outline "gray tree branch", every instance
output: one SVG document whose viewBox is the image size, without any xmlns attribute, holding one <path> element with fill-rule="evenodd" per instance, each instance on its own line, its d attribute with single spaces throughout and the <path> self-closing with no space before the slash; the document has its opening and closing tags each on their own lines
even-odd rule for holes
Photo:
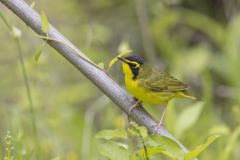
<svg viewBox="0 0 240 160">
<path fill-rule="evenodd" d="M 48 33 L 48 37 L 62 42 L 64 43 L 55 42 L 57 41 L 48 40 L 47 43 L 54 48 L 81 72 L 101 90 L 105 94 L 122 110 L 127 114 L 132 105 L 131 101 L 132 97 L 128 94 L 114 81 L 103 71 L 97 67 L 79 50 L 67 39 L 52 26 L 50 24 L 50 28 Z M 1 2 L 11 10 L 29 26 L 37 33 L 40 35 L 45 36 L 45 34 L 41 28 L 41 20 L 39 14 L 30 7 L 25 1 L 21 0 L 0 0 Z M 154 128 L 157 124 L 156 120 L 147 112 L 142 107 L 138 107 L 131 112 L 130 116 L 139 124 L 144 126 L 148 129 L 149 133 L 153 133 Z M 176 142 L 181 147 L 183 151 L 187 153 L 189 151 L 182 144 L 163 127 L 162 127 L 155 133 L 157 134 L 166 136 L 170 138 Z"/>
</svg>

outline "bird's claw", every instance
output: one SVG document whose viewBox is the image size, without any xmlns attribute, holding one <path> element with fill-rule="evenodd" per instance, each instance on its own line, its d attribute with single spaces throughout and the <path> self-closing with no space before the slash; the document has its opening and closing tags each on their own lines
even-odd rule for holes
<svg viewBox="0 0 240 160">
<path fill-rule="evenodd" d="M 130 101 L 134 103 L 133 104 L 130 109 L 128 113 L 129 115 L 135 107 L 142 105 L 142 101 L 141 101 L 137 99 L 134 99 Z"/>
<path fill-rule="evenodd" d="M 163 123 L 161 123 L 157 124 L 151 125 L 151 127 L 154 127 L 154 131 L 153 131 L 152 135 L 155 135 L 160 128 L 165 126 L 164 125 Z"/>
</svg>

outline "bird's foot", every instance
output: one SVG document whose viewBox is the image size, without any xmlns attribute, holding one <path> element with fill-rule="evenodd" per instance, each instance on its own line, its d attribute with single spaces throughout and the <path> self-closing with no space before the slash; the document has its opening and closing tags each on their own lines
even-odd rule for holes
<svg viewBox="0 0 240 160">
<path fill-rule="evenodd" d="M 154 127 L 154 131 L 153 131 L 152 135 L 155 135 L 160 128 L 165 126 L 164 125 L 163 123 L 158 123 L 160 124 L 155 124 L 151 126 Z"/>
<path fill-rule="evenodd" d="M 155 135 L 155 134 L 160 128 L 161 127 L 165 126 L 163 125 L 165 112 L 166 112 L 166 108 L 164 108 L 160 121 L 157 125 L 153 125 L 157 127 L 154 129 L 153 135 Z"/>
<path fill-rule="evenodd" d="M 128 113 L 129 115 L 131 113 L 134 108 L 142 105 L 142 101 L 138 100 L 137 98 L 133 97 L 133 101 L 132 99 L 131 101 L 133 104 L 130 109 Z"/>
</svg>

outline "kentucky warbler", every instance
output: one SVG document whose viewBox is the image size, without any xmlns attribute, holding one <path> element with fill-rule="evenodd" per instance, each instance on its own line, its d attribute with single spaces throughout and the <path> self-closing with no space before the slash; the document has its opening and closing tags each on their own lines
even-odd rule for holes
<svg viewBox="0 0 240 160">
<path fill-rule="evenodd" d="M 134 107 L 138 106 L 141 102 L 152 104 L 165 105 L 164 110 L 162 114 L 161 119 L 154 132 L 155 133 L 162 124 L 163 119 L 168 102 L 173 98 L 186 98 L 197 99 L 189 94 L 188 94 L 186 90 L 188 87 L 187 85 L 179 81 L 173 77 L 167 74 L 161 72 L 155 69 L 146 67 L 141 57 L 137 55 L 131 55 L 129 56 L 118 57 L 118 59 L 122 61 L 122 66 L 125 77 L 125 84 L 127 89 L 137 100 L 135 104 L 132 107 L 129 112 L 131 112 Z"/>
</svg>

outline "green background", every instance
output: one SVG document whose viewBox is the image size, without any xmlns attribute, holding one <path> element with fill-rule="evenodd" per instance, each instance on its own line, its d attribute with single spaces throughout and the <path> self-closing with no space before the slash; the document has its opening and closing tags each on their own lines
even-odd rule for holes
<svg viewBox="0 0 240 160">
<path fill-rule="evenodd" d="M 161 1 L 151 0 L 147 1 L 139 0 L 132 1 L 124 0 L 92 0 L 88 1 L 80 0 L 40 0 L 35 2 L 35 8 L 39 13 L 43 10 L 52 24 L 75 45 L 97 64 L 102 62 L 107 66 L 110 60 L 123 50 L 129 48 L 144 57 L 145 61 L 183 81 L 191 86 L 190 92 L 196 96 L 200 102 L 183 99 L 178 99 L 171 101 L 168 107 L 165 123 L 165 127 L 186 146 L 191 149 L 205 141 L 208 136 L 218 133 L 222 136 L 200 155 L 199 159 L 237 160 L 240 156 L 240 143 L 239 139 L 240 129 L 240 41 L 240 16 L 239 12 L 240 2 L 236 0 L 225 1 L 221 0 L 166 0 Z M 0 24 L 0 125 L 0 157 L 4 158 L 7 154 L 5 135 L 11 135 L 11 152 L 15 159 L 67 159 L 71 160 L 80 159 L 106 159 L 100 155 L 94 134 L 99 131 L 105 129 L 126 128 L 128 124 L 126 115 L 116 106 L 96 87 L 53 49 L 46 45 L 37 62 L 33 58 L 43 42 L 40 38 L 17 17 L 1 4 L 0 11 L 10 23 L 21 31 L 20 48 L 13 35 L 1 19 Z M 20 49 L 22 53 L 29 83 L 33 105 L 29 104 L 23 75 L 20 64 L 19 53 Z M 119 84 L 123 85 L 123 77 L 120 64 L 118 63 L 109 71 Z M 145 108 L 156 118 L 160 120 L 161 108 L 145 104 Z"/>
</svg>

